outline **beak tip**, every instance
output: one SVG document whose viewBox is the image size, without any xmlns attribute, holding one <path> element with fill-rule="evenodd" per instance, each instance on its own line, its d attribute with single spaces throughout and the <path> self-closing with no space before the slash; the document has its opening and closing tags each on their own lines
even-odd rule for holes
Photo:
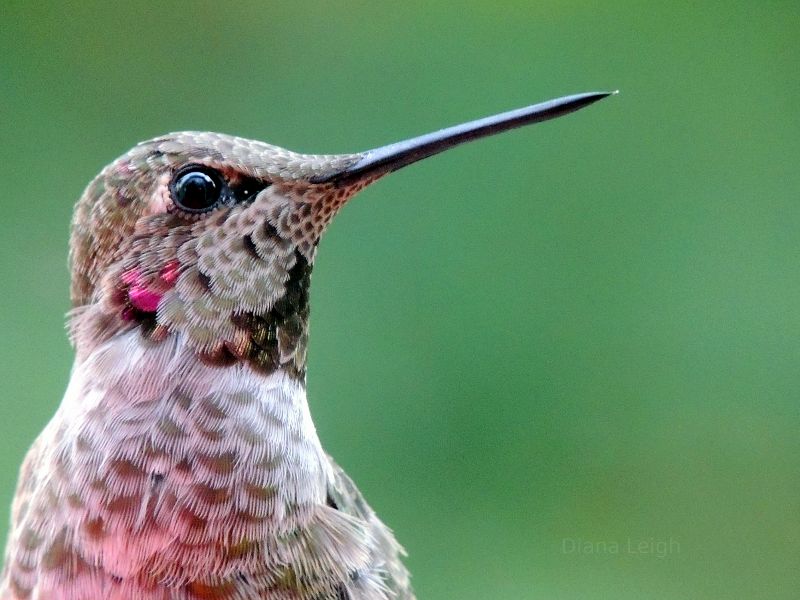
<svg viewBox="0 0 800 600">
<path fill-rule="evenodd" d="M 621 91 L 618 89 L 608 91 L 602 91 L 590 92 L 582 94 L 577 94 L 571 97 L 566 97 L 563 99 L 574 99 L 578 100 L 581 99 L 585 101 L 584 105 L 590 104 L 608 97 L 618 95 Z"/>
</svg>

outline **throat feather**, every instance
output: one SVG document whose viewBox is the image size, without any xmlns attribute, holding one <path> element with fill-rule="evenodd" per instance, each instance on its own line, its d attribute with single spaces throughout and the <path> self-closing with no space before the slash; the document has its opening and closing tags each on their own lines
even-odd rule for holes
<svg viewBox="0 0 800 600">
<path fill-rule="evenodd" d="M 88 359 L 76 365 L 66 396 L 45 436 L 51 437 L 53 471 L 61 475 L 50 484 L 57 498 L 81 498 L 79 506 L 63 505 L 64 517 L 89 553 L 114 573 L 124 573 L 157 555 L 178 570 L 172 575 L 191 578 L 227 556 L 235 546 L 241 550 L 255 540 L 268 542 L 304 528 L 325 500 L 332 476 L 329 461 L 322 449 L 308 410 L 304 385 L 282 370 L 266 375 L 243 363 L 225 368 L 210 368 L 177 336 L 158 344 L 142 346 L 140 334 L 133 329 L 99 348 Z M 201 561 L 192 549 L 217 548 Z M 177 573 L 189 563 L 198 573 Z M 251 560 L 246 551 L 240 560 Z"/>
</svg>

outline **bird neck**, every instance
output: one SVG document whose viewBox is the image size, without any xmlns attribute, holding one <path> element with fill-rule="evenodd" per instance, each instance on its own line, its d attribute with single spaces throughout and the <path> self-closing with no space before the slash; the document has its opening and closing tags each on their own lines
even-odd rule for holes
<svg viewBox="0 0 800 600">
<path fill-rule="evenodd" d="M 95 553 L 122 562 L 112 570 L 123 571 L 128 560 L 139 565 L 143 554 L 165 537 L 215 545 L 221 540 L 273 539 L 303 526 L 303 519 L 314 507 L 324 503 L 332 475 L 330 463 L 321 446 L 310 415 L 303 383 L 279 371 L 264 376 L 244 364 L 217 369 L 206 365 L 176 336 L 157 344 L 144 344 L 138 331 L 127 332 L 103 344 L 75 366 L 65 398 L 50 428 L 43 434 L 64 463 L 54 467 L 70 474 L 60 493 L 69 498 L 73 487 L 83 495 L 83 510 L 70 516 L 72 528 L 83 532 L 86 523 L 99 522 L 115 536 L 87 538 L 85 545 L 100 544 Z M 123 533 L 125 550 L 118 548 Z"/>
<path fill-rule="evenodd" d="M 104 452 L 141 460 L 136 454 L 144 443 L 164 451 L 173 461 L 199 454 L 218 456 L 228 453 L 247 456 L 249 461 L 261 457 L 282 465 L 280 470 L 272 473 L 273 482 L 282 487 L 287 500 L 301 502 L 318 492 L 325 478 L 324 466 L 327 462 L 309 411 L 304 381 L 281 370 L 264 374 L 243 363 L 222 367 L 209 366 L 177 335 L 158 343 L 144 342 L 138 331 L 132 330 L 107 341 L 74 367 L 70 385 L 60 409 L 69 423 L 82 422 L 107 438 L 100 446 Z"/>
<path fill-rule="evenodd" d="M 279 371 L 264 375 L 243 364 L 217 369 L 204 364 L 178 335 L 158 343 L 143 343 L 140 333 L 134 329 L 108 340 L 75 364 L 62 405 L 35 444 L 32 459 L 36 472 L 50 474 L 33 483 L 43 486 L 38 496 L 50 504 L 31 508 L 31 514 L 47 514 L 48 530 L 67 532 L 75 559 L 122 579 L 155 569 L 164 581 L 191 581 L 233 572 L 267 572 L 295 550 L 284 548 L 302 532 L 315 531 L 314 524 L 327 526 L 333 517 L 323 512 L 334 470 L 320 443 L 308 409 L 305 387 L 298 379 Z M 274 557 L 265 548 L 278 548 Z"/>
</svg>

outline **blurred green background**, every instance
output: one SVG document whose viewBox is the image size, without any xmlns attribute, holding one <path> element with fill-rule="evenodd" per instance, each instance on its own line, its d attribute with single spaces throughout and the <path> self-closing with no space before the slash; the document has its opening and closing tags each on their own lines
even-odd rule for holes
<svg viewBox="0 0 800 600">
<path fill-rule="evenodd" d="M 22 454 L 53 412 L 65 388 L 73 358 L 62 326 L 68 305 L 67 238 L 72 204 L 97 171 L 139 140 L 180 129 L 220 130 L 307 152 L 351 152 L 563 94 L 619 87 L 621 94 L 572 116 L 468 145 L 400 172 L 364 192 L 340 215 L 323 242 L 315 271 L 309 386 L 312 409 L 321 437 L 407 548 L 420 599 L 787 599 L 800 597 L 800 128 L 800 5 L 796 2 L 488 2 L 459 3 L 139 3 L 3 3 L 0 12 L 0 164 L 4 179 L 0 274 L 2 289 L 0 508 L 9 504 Z M 632 552 L 629 543 L 649 545 L 650 553 Z"/>
</svg>

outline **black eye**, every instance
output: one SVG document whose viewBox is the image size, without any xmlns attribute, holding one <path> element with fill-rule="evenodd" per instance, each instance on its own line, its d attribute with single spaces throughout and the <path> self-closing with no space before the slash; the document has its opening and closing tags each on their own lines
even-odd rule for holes
<svg viewBox="0 0 800 600">
<path fill-rule="evenodd" d="M 188 212 L 197 213 L 205 212 L 214 208 L 221 198 L 225 186 L 219 173 L 211 169 L 199 166 L 191 166 L 178 171 L 173 178 L 170 187 L 172 198 L 176 206 Z"/>
</svg>

